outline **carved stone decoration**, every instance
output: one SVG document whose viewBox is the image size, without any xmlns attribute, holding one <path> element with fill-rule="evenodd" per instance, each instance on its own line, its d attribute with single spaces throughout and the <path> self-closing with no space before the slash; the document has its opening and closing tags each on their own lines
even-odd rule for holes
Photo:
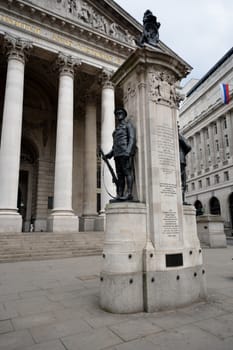
<svg viewBox="0 0 233 350">
<path fill-rule="evenodd" d="M 58 55 L 58 56 L 55 63 L 55 69 L 58 69 L 60 73 L 68 73 L 73 75 L 74 74 L 74 70 L 82 63 L 80 59 L 72 57 L 71 55 L 66 55 L 60 52 Z"/>
<path fill-rule="evenodd" d="M 62 7 L 66 9 L 69 14 L 74 17 L 79 22 L 86 25 L 91 27 L 95 30 L 112 37 L 117 40 L 133 45 L 135 45 L 134 38 L 128 31 L 128 30 L 123 28 L 116 23 L 111 21 L 98 12 L 91 6 L 86 2 L 82 0 L 57 0 L 57 3 L 60 3 Z"/>
<path fill-rule="evenodd" d="M 17 38 L 9 34 L 5 34 L 4 39 L 4 47 L 8 58 L 16 58 L 24 62 L 28 56 L 29 55 L 29 51 L 31 50 L 33 46 L 31 42 L 29 41 L 24 40 L 20 38 Z"/>
<path fill-rule="evenodd" d="M 155 102 L 160 103 L 166 104 L 170 106 L 178 107 L 180 102 L 182 98 L 176 86 L 175 76 L 171 75 L 169 71 L 154 71 L 156 72 L 151 72 L 149 75 L 149 95 L 151 100 Z"/>
<path fill-rule="evenodd" d="M 112 75 L 113 75 L 113 71 L 107 70 L 108 69 L 103 69 L 99 77 L 99 81 L 102 85 L 104 87 L 113 87 L 113 84 L 110 79 L 111 79 Z"/>
</svg>

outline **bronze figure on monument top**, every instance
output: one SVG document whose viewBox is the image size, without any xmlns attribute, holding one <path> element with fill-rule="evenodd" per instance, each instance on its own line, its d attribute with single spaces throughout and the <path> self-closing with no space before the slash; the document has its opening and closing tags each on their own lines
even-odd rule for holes
<svg viewBox="0 0 233 350">
<path fill-rule="evenodd" d="M 150 10 L 146 10 L 144 14 L 143 21 L 143 31 L 141 36 L 136 42 L 137 46 L 143 47 L 145 43 L 146 44 L 156 47 L 159 40 L 159 29 L 161 24 L 157 21 L 157 17 L 153 15 L 153 14 Z"/>
</svg>

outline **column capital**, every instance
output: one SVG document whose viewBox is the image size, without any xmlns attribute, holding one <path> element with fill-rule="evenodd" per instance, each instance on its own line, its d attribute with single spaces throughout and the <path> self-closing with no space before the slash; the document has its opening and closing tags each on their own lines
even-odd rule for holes
<svg viewBox="0 0 233 350">
<path fill-rule="evenodd" d="M 60 74 L 64 74 L 71 75 L 73 76 L 75 68 L 76 69 L 82 63 L 81 60 L 70 55 L 67 55 L 61 52 L 59 52 L 58 56 L 55 63 L 55 68 L 59 70 Z"/>
<path fill-rule="evenodd" d="M 9 34 L 5 34 L 4 39 L 4 45 L 6 53 L 8 59 L 17 59 L 24 63 L 26 59 L 29 54 L 29 52 L 33 47 L 32 42 L 25 40 L 24 39 L 15 37 Z"/>
<path fill-rule="evenodd" d="M 102 69 L 102 70 L 99 77 L 101 83 L 103 88 L 114 88 L 114 85 L 110 80 L 113 74 L 113 71 L 108 70 L 106 69 Z"/>
</svg>

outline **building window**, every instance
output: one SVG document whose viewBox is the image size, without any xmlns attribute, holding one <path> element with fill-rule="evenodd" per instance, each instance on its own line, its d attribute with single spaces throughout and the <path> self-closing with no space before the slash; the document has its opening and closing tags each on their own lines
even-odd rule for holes
<svg viewBox="0 0 233 350">
<path fill-rule="evenodd" d="M 206 132 L 206 137 L 208 140 L 209 136 L 209 129 L 207 127 Z"/>
<path fill-rule="evenodd" d="M 207 144 L 207 153 L 209 157 L 210 155 L 210 146 L 211 145 Z"/>
<path fill-rule="evenodd" d="M 190 185 L 192 186 L 192 190 L 195 190 L 195 183 L 194 182 Z"/>
<path fill-rule="evenodd" d="M 210 178 L 208 176 L 206 179 L 206 186 L 210 186 Z"/>
<path fill-rule="evenodd" d="M 224 181 L 229 181 L 229 173 L 230 172 L 226 171 L 224 173 Z"/>
<path fill-rule="evenodd" d="M 219 141 L 217 140 L 215 140 L 216 147 L 216 151 L 219 152 Z"/>
<path fill-rule="evenodd" d="M 214 131 L 216 135 L 218 132 L 217 125 L 216 121 L 213 125 L 214 127 Z"/>
<path fill-rule="evenodd" d="M 226 147 L 229 147 L 229 139 L 227 133 L 225 136 L 225 143 Z"/>
<path fill-rule="evenodd" d="M 227 127 L 227 120 L 225 116 L 223 119 L 223 124 L 225 130 Z"/>
<path fill-rule="evenodd" d="M 200 148 L 200 159 L 202 159 L 202 148 Z"/>
<path fill-rule="evenodd" d="M 219 174 L 217 174 L 214 176 L 214 180 L 215 184 L 218 184 L 219 182 L 219 178 L 220 180 Z"/>
<path fill-rule="evenodd" d="M 202 180 L 200 180 L 198 181 L 199 189 L 203 188 L 202 187 Z"/>
</svg>

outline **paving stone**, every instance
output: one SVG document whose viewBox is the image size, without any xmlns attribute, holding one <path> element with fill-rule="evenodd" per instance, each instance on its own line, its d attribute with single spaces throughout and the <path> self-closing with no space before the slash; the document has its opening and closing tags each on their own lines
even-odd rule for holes
<svg viewBox="0 0 233 350">
<path fill-rule="evenodd" d="M 23 291 L 18 293 L 21 299 L 31 298 L 34 297 L 38 297 L 47 295 L 47 292 L 45 290 L 37 289 L 38 290 L 28 291 Z"/>
<path fill-rule="evenodd" d="M 109 330 L 105 328 L 101 328 L 103 329 L 96 329 L 89 332 L 82 333 L 78 335 L 76 335 L 65 337 L 61 339 L 64 344 L 66 349 L 69 350 L 99 350 L 107 348 L 117 344 L 120 344 L 122 341 L 118 336 L 114 334 Z"/>
<path fill-rule="evenodd" d="M 79 319 L 75 319 L 77 320 L 65 320 L 62 322 L 56 322 L 52 324 L 45 325 L 31 328 L 30 331 L 32 335 L 36 342 L 36 343 L 40 343 L 48 341 L 53 339 L 57 339 L 68 335 L 77 334 L 83 332 L 88 331 L 92 329 L 87 323 Z"/>
<path fill-rule="evenodd" d="M 233 324 L 232 319 L 230 320 L 225 319 L 222 317 L 217 317 L 219 318 L 214 318 L 208 319 L 208 322 L 204 321 L 196 322 L 195 325 L 203 330 L 204 330 L 214 335 L 219 337 L 219 338 L 223 339 L 227 337 L 232 337 L 233 335 Z"/>
<path fill-rule="evenodd" d="M 40 344 L 36 344 L 32 346 L 26 348 L 23 350 L 66 350 L 65 348 L 59 340 L 54 340 L 56 341 L 52 341 Z"/>
<path fill-rule="evenodd" d="M 6 308 L 7 309 L 11 308 L 9 309 L 16 311 L 17 315 L 24 316 L 45 312 L 52 311 L 63 307 L 58 303 L 50 301 L 44 296 L 40 296 L 42 297 L 36 297 L 18 300 L 17 301 L 7 302 L 4 304 Z"/>
<path fill-rule="evenodd" d="M 4 321 L 0 321 L 0 334 L 6 333 L 10 332 L 14 330 L 12 325 L 10 321 L 8 320 Z"/>
<path fill-rule="evenodd" d="M 114 350 L 153 350 L 157 350 L 157 348 L 155 349 L 155 345 L 151 342 L 144 339 L 139 339 L 137 340 L 136 340 L 125 343 L 119 345 L 114 347 Z M 171 349 L 166 349 L 169 350 Z"/>
<path fill-rule="evenodd" d="M 142 319 L 137 319 L 139 320 L 131 320 L 127 322 L 123 322 L 117 325 L 111 326 L 109 328 L 114 331 L 113 332 L 126 341 L 132 340 L 138 338 L 151 334 L 156 333 L 162 331 L 162 328 L 159 327 L 146 320 Z"/>
<path fill-rule="evenodd" d="M 191 316 L 185 314 L 178 311 L 172 311 L 174 312 L 165 313 L 167 314 L 163 315 L 161 313 L 158 315 L 156 315 L 156 313 L 152 316 L 150 316 L 146 319 L 148 320 L 154 324 L 165 330 L 167 329 L 176 328 L 183 325 L 188 324 L 193 322 L 193 320 Z"/>
<path fill-rule="evenodd" d="M 181 314 L 190 316 L 193 320 L 193 321 L 198 320 L 196 321 L 200 320 L 209 319 L 207 318 L 215 317 L 226 314 L 226 311 L 222 310 L 219 306 L 220 305 L 216 306 L 216 304 L 208 303 L 197 303 L 199 304 L 194 304 L 181 310 Z"/>
<path fill-rule="evenodd" d="M 94 315 L 88 315 L 84 316 L 87 323 L 91 325 L 91 327 L 96 328 L 100 328 L 106 326 L 118 324 L 129 320 L 129 316 L 127 315 L 120 315 L 104 312 L 94 317 L 92 316 Z"/>
<path fill-rule="evenodd" d="M 233 350 L 226 347 L 224 348 L 224 344 L 222 340 L 218 339 L 217 337 L 198 328 L 193 325 L 187 325 L 175 330 L 164 331 L 164 332 L 153 335 L 148 336 L 144 339 L 154 344 L 156 350 L 171 350 L 175 349 L 184 350 L 210 350 L 208 349 L 215 350 Z"/>
<path fill-rule="evenodd" d="M 27 330 L 23 330 L 23 331 L 10 332 L 10 333 L 0 335 L 0 350 L 15 350 L 24 349 L 29 346 L 34 344 L 34 342 L 30 334 Z"/>
<path fill-rule="evenodd" d="M 8 306 L 7 308 L 5 304 L 0 304 L 0 321 L 5 320 L 12 319 L 10 318 L 17 317 L 18 315 L 18 314 L 16 310 L 11 307 L 11 304 L 9 304 L 9 308 Z"/>
<path fill-rule="evenodd" d="M 13 327 L 14 325 L 15 330 L 31 328 L 33 327 L 42 325 L 52 323 L 57 320 L 54 314 L 50 312 L 51 313 L 40 313 L 22 317 L 19 317 L 12 319 Z"/>
</svg>

